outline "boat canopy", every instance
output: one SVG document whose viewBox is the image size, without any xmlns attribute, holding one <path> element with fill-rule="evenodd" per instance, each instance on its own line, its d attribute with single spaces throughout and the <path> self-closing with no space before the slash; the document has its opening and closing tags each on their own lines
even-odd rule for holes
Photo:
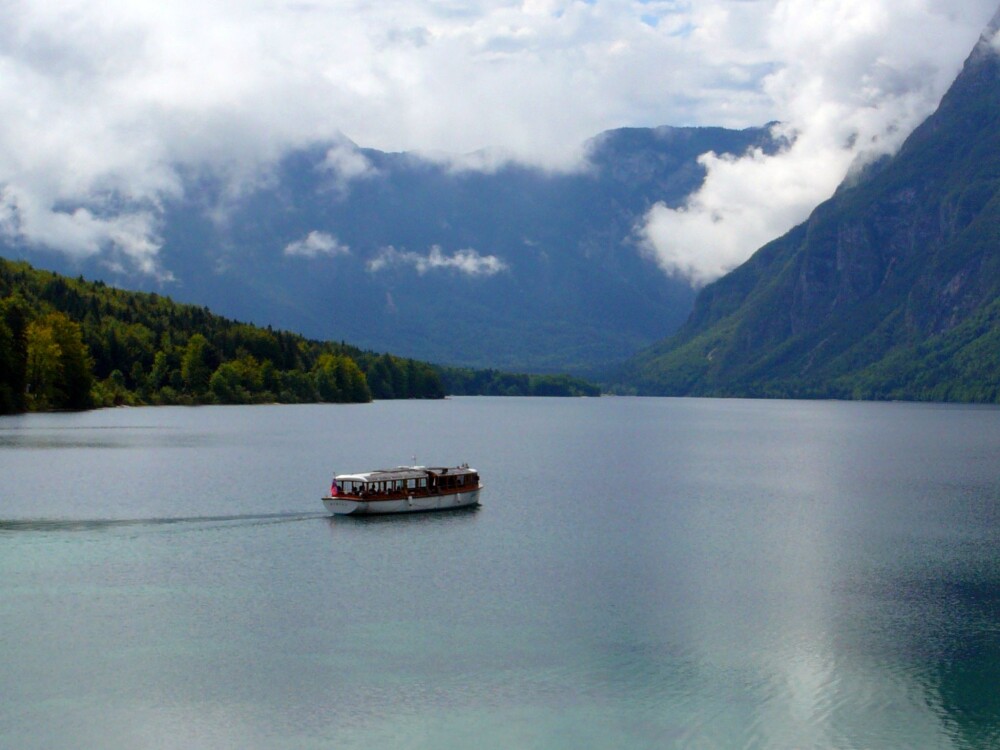
<svg viewBox="0 0 1000 750">
<path fill-rule="evenodd" d="M 423 478 L 427 476 L 426 472 L 422 469 L 417 469 L 406 467 L 401 467 L 397 469 L 379 470 L 364 473 L 336 475 L 336 481 L 374 482 L 392 481 Z"/>
<path fill-rule="evenodd" d="M 448 475 L 452 476 L 477 474 L 476 470 L 471 468 L 467 464 L 459 467 L 424 467 L 420 466 L 410 467 L 402 466 L 391 469 L 377 470 L 365 473 L 336 475 L 336 481 L 359 482 L 367 483 L 374 482 L 384 482 L 426 478 L 430 476 L 437 476 Z"/>
</svg>

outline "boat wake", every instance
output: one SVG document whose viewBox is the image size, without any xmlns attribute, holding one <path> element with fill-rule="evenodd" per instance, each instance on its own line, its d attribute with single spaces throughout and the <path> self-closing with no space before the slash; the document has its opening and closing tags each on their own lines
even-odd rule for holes
<svg viewBox="0 0 1000 750">
<path fill-rule="evenodd" d="M 327 514 L 319 512 L 285 512 L 281 513 L 201 516 L 138 518 L 126 519 L 0 519 L 0 532 L 57 532 L 92 531 L 106 529 L 149 526 L 184 525 L 193 525 L 286 523 L 327 517 Z"/>
</svg>

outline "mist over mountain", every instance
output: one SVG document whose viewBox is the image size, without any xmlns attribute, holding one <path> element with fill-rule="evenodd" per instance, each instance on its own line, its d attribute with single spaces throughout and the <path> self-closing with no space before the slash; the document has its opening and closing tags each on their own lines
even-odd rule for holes
<svg viewBox="0 0 1000 750">
<path fill-rule="evenodd" d="M 706 171 L 697 158 L 706 153 L 741 155 L 754 147 L 773 154 L 781 145 L 767 129 L 665 128 L 611 130 L 590 141 L 587 168 L 574 172 L 551 172 L 501 161 L 490 167 L 490 154 L 438 160 L 361 148 L 344 139 L 293 152 L 250 189 L 231 194 L 223 174 L 186 171 L 181 197 L 164 201 L 158 278 L 128 276 L 105 257 L 74 261 L 26 246 L 8 245 L 4 253 L 52 269 L 170 295 L 181 301 L 205 305 L 222 315 L 441 363 L 537 371 L 591 372 L 628 356 L 677 329 L 690 311 L 694 293 L 688 281 L 667 277 L 644 252 L 635 229 L 655 202 L 677 207 L 702 184 Z"/>
<path fill-rule="evenodd" d="M 936 112 L 914 131 L 894 157 L 881 160 L 843 184 L 833 198 L 819 206 L 807 221 L 759 250 L 749 261 L 700 292 L 690 319 L 677 334 L 636 357 L 621 379 L 641 393 L 1000 401 L 1000 35 L 1000 13 L 981 38 Z"/>
</svg>

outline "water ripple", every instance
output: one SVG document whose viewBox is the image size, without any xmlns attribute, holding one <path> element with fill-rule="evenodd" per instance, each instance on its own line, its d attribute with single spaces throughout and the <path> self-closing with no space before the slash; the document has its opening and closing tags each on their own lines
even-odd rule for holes
<svg viewBox="0 0 1000 750">
<path fill-rule="evenodd" d="M 136 526 L 154 526 L 184 524 L 258 522 L 285 522 L 325 518 L 328 514 L 322 513 L 282 512 L 284 513 L 172 517 L 164 517 L 121 519 L 0 519 L 0 532 L 20 532 L 87 531 Z"/>
</svg>

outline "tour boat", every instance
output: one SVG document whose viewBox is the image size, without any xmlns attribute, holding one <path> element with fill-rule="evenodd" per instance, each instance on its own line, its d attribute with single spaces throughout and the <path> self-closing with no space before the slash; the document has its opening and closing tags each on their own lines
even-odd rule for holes
<svg viewBox="0 0 1000 750">
<path fill-rule="evenodd" d="M 388 514 L 451 509 L 477 505 L 482 486 L 478 472 L 466 464 L 455 467 L 402 466 L 391 469 L 370 471 L 366 473 L 335 475 L 329 495 L 323 498 L 324 506 L 334 515 Z"/>
</svg>

